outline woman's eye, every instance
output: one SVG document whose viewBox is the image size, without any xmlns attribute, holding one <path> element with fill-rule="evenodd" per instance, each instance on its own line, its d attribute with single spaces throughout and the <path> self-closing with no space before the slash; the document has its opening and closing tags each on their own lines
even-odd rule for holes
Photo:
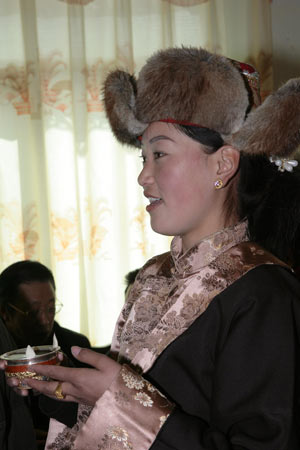
<svg viewBox="0 0 300 450">
<path fill-rule="evenodd" d="M 139 156 L 140 160 L 141 158 L 142 164 L 145 164 L 146 160 L 146 157 L 144 155 L 140 154 Z"/>
<path fill-rule="evenodd" d="M 155 151 L 154 153 L 153 151 L 153 159 L 155 160 L 159 159 L 164 156 L 165 156 L 165 153 L 159 151 Z M 142 163 L 144 166 L 147 161 L 147 157 L 145 155 L 141 154 L 140 153 L 139 157 L 142 161 Z M 152 159 L 152 154 L 150 158 Z"/>
</svg>

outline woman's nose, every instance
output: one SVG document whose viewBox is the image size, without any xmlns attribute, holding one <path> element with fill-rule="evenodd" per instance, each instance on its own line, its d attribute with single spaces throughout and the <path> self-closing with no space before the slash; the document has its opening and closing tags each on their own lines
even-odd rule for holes
<svg viewBox="0 0 300 450">
<path fill-rule="evenodd" d="M 139 175 L 137 180 L 139 184 L 139 185 L 143 187 L 152 183 L 153 183 L 154 178 L 153 175 L 152 167 L 150 162 L 145 162 L 142 170 Z"/>
</svg>

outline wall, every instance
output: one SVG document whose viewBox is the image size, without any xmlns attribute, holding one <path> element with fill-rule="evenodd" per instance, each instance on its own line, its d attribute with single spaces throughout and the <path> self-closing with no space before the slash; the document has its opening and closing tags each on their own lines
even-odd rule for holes
<svg viewBox="0 0 300 450">
<path fill-rule="evenodd" d="M 278 87 L 284 82 L 291 78 L 300 77 L 300 28 L 299 24 L 300 20 L 300 0 L 273 0 L 271 5 L 272 13 L 273 56 L 274 82 L 274 88 Z"/>
</svg>

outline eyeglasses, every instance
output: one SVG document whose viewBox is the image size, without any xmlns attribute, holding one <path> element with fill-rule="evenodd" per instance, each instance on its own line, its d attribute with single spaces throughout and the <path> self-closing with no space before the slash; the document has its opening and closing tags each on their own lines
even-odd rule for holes
<svg viewBox="0 0 300 450">
<path fill-rule="evenodd" d="M 45 311 L 47 315 L 52 315 L 54 316 L 62 310 L 63 305 L 60 301 L 56 300 L 55 305 L 51 306 L 47 308 L 41 308 L 34 310 L 32 310 L 24 311 L 18 308 L 14 305 L 10 303 L 7 303 L 12 309 L 28 318 L 33 318 L 37 317 L 40 311 L 43 310 Z"/>
</svg>

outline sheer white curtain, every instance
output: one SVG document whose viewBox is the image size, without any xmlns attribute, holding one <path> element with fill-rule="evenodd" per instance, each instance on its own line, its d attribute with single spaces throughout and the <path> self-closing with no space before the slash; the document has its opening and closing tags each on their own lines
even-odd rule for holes
<svg viewBox="0 0 300 450">
<path fill-rule="evenodd" d="M 140 267 L 150 256 L 168 250 L 169 238 L 158 235 L 151 231 L 141 191 L 136 181 L 141 166 L 137 151 L 121 147 L 113 138 L 104 115 L 101 97 L 102 83 L 108 71 L 119 66 L 137 74 L 147 57 L 156 50 L 176 45 L 202 46 L 212 51 L 218 51 L 229 57 L 254 63 L 262 72 L 264 92 L 272 88 L 270 6 L 268 0 L 18 0 L 0 0 L 0 268 L 22 259 L 36 259 L 47 265 L 54 273 L 57 284 L 57 296 L 65 305 L 58 318 L 61 324 L 88 335 L 93 345 L 107 345 L 110 341 L 115 321 L 124 300 L 124 276 L 128 271 Z"/>
</svg>

